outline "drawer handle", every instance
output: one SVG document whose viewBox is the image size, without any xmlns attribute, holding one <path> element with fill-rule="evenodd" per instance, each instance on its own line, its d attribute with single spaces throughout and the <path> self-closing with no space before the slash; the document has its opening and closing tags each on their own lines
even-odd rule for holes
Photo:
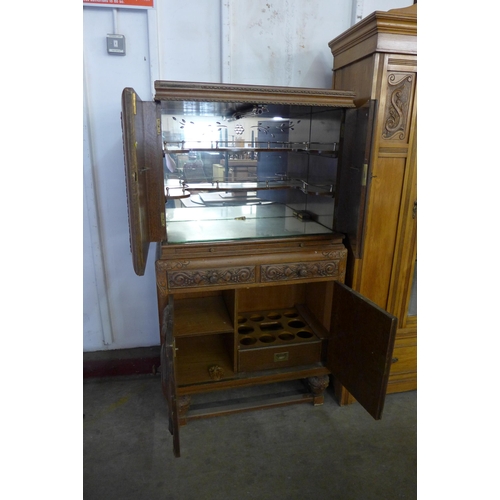
<svg viewBox="0 0 500 500">
<path fill-rule="evenodd" d="M 392 361 L 393 364 L 399 361 L 400 360 L 396 357 L 394 357 L 393 356 Z"/>
<path fill-rule="evenodd" d="M 288 352 L 285 352 L 281 353 L 275 353 L 274 356 L 274 362 L 287 361 L 289 358 L 289 354 Z"/>
</svg>

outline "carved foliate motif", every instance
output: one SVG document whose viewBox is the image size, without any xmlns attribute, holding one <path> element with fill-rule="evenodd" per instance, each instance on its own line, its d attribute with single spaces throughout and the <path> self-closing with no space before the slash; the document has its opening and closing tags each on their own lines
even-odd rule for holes
<svg viewBox="0 0 500 500">
<path fill-rule="evenodd" d="M 242 267 L 240 268 L 198 270 L 190 270 L 167 272 L 168 285 L 169 289 L 189 287 L 212 286 L 230 284 L 255 283 L 255 267 Z"/>
<path fill-rule="evenodd" d="M 328 375 L 324 375 L 320 376 L 310 377 L 307 379 L 311 390 L 314 394 L 319 395 L 325 391 L 329 384 L 329 379 Z"/>
<path fill-rule="evenodd" d="M 172 270 L 181 269 L 189 265 L 190 261 L 175 261 L 161 260 L 157 260 L 155 264 L 156 270 L 156 277 L 157 287 L 163 294 L 167 294 L 167 271 Z"/>
<path fill-rule="evenodd" d="M 332 277 L 338 275 L 338 261 L 332 261 L 328 262 L 297 263 L 283 264 L 261 265 L 261 282 L 267 282 L 280 281 L 310 278 Z"/>
<path fill-rule="evenodd" d="M 213 365 L 208 368 L 208 372 L 211 379 L 216 381 L 220 380 L 224 377 L 225 373 L 223 368 L 218 365 Z"/>
<path fill-rule="evenodd" d="M 341 250 L 327 251 L 323 251 L 322 254 L 325 258 L 332 259 L 342 259 L 346 258 L 347 254 L 347 249 L 343 249 Z"/>
<path fill-rule="evenodd" d="M 386 108 L 382 135 L 384 139 L 405 141 L 408 136 L 408 125 L 412 92 L 415 74 L 390 73 L 387 78 L 388 87 Z"/>
</svg>

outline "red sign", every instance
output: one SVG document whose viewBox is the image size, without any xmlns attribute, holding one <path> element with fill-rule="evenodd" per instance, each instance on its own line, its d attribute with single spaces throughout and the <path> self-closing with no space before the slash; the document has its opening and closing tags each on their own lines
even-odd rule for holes
<svg viewBox="0 0 500 500">
<path fill-rule="evenodd" d="M 154 0 L 83 0 L 83 4 L 99 6 L 118 7 L 138 7 L 142 8 L 147 7 L 154 7 Z"/>
</svg>

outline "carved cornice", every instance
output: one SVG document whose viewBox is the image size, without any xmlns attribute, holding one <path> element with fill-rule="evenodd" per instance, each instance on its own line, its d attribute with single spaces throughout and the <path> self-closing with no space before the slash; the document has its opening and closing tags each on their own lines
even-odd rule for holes
<svg viewBox="0 0 500 500">
<path fill-rule="evenodd" d="M 355 107 L 354 101 L 355 93 L 351 91 L 345 91 L 315 88 L 264 86 L 241 85 L 188 82 L 164 81 L 155 81 L 155 101 L 168 100 L 181 100 L 211 102 L 272 103 L 290 105 L 324 106 L 333 107 Z"/>
<path fill-rule="evenodd" d="M 332 53 L 335 57 L 351 48 L 379 35 L 396 35 L 404 37 L 415 37 L 415 48 L 414 53 L 416 53 L 417 21 L 417 13 L 416 4 L 406 9 L 395 9 L 387 12 L 377 11 L 363 19 L 334 39 L 328 43 Z"/>
</svg>

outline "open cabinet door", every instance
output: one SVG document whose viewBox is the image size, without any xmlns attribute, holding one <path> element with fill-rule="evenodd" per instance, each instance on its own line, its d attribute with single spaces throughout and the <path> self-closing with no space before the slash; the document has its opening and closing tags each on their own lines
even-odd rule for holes
<svg viewBox="0 0 500 500">
<path fill-rule="evenodd" d="M 371 174 L 371 145 L 373 133 L 373 127 L 376 105 L 376 101 L 370 100 L 361 107 L 354 109 L 347 109 L 343 125 L 341 142 L 342 146 L 339 159 L 341 167 L 338 172 L 335 207 L 335 229 L 348 237 L 350 246 L 356 258 L 360 258 L 362 254 L 364 219 L 366 203 L 367 184 Z"/>
<path fill-rule="evenodd" d="M 134 269 L 137 275 L 144 275 L 150 242 L 162 241 L 166 235 L 165 226 L 165 198 L 162 147 L 159 104 L 152 102 L 143 102 L 132 88 L 126 88 L 122 93 L 122 126 L 130 236 L 130 242 Z"/>
<path fill-rule="evenodd" d="M 332 374 L 356 399 L 370 414 L 375 419 L 380 419 L 382 414 L 390 371 L 397 326 L 397 318 L 388 313 L 358 293 L 341 283 L 334 282 L 334 301 L 332 315 L 331 337 L 328 348 L 328 367 Z"/>
<path fill-rule="evenodd" d="M 173 449 L 175 457 L 180 457 L 180 447 L 179 424 L 177 404 L 176 379 L 175 368 L 175 342 L 173 332 L 173 298 L 171 295 L 169 303 L 165 308 L 163 312 L 161 338 L 161 374 L 162 390 L 167 402 L 169 426 L 169 430 L 173 437 Z"/>
</svg>

